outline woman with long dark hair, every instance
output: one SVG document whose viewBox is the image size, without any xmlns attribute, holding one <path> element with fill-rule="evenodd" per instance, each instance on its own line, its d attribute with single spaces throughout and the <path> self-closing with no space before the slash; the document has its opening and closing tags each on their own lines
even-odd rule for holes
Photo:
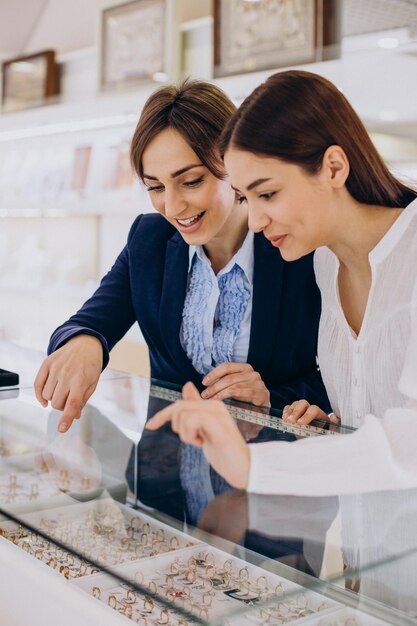
<svg viewBox="0 0 417 626">
<path fill-rule="evenodd" d="M 286 261 L 296 261 L 315 250 L 315 275 L 323 297 L 319 334 L 319 365 L 334 413 L 328 418 L 322 408 L 301 399 L 285 406 L 284 419 L 306 425 L 318 416 L 358 428 L 353 435 L 309 438 L 292 443 L 272 442 L 247 446 L 223 404 L 216 402 L 201 403 L 190 384 L 184 390 L 184 399 L 157 415 L 148 427 L 157 428 L 168 419 L 184 441 L 202 447 L 213 467 L 233 485 L 262 493 L 336 494 L 417 486 L 417 250 L 417 192 L 394 177 L 381 159 L 358 116 L 341 92 L 322 76 L 300 71 L 289 71 L 273 75 L 246 99 L 225 128 L 221 141 L 225 165 L 240 202 L 249 206 L 249 227 L 264 234 Z"/>
</svg>

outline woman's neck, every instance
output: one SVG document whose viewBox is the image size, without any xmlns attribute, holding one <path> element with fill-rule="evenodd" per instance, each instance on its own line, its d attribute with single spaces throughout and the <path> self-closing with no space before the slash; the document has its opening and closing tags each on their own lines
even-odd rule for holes
<svg viewBox="0 0 417 626">
<path fill-rule="evenodd" d="M 340 222 L 334 229 L 334 243 L 328 247 L 338 256 L 340 264 L 338 274 L 338 286 L 340 302 L 344 315 L 350 327 L 358 336 L 361 330 L 367 306 L 372 279 L 372 272 L 369 258 L 369 254 L 381 240 L 401 213 L 401 209 L 376 206 L 362 205 L 353 201 L 347 203 L 346 207 L 341 207 Z"/>
<path fill-rule="evenodd" d="M 245 239 L 248 232 L 248 221 L 247 212 L 243 210 L 241 211 L 236 211 L 236 215 L 231 216 L 220 233 L 203 246 L 206 254 L 210 260 L 212 268 L 215 274 L 225 267 L 241 247 Z"/>
<path fill-rule="evenodd" d="M 369 267 L 369 254 L 384 236 L 402 212 L 402 208 L 393 208 L 360 204 L 351 198 L 339 207 L 337 221 L 328 246 L 338 258 L 341 264 L 351 271 L 360 272 L 367 272 Z"/>
</svg>

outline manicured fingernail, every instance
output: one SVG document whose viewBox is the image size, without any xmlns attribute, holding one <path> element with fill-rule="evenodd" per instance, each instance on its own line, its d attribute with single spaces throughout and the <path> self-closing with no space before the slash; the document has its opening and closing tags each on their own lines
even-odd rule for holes
<svg viewBox="0 0 417 626">
<path fill-rule="evenodd" d="M 208 396 L 208 392 L 206 390 L 201 393 L 201 397 L 206 398 Z"/>
<path fill-rule="evenodd" d="M 299 424 L 304 424 L 306 423 L 306 419 L 304 418 L 300 418 L 298 421 Z"/>
<path fill-rule="evenodd" d="M 210 377 L 208 376 L 207 376 L 202 380 L 202 384 L 204 385 L 208 385 L 210 381 Z"/>
<path fill-rule="evenodd" d="M 66 432 L 68 428 L 68 424 L 66 423 L 61 423 L 59 426 L 58 430 L 61 432 Z"/>
</svg>

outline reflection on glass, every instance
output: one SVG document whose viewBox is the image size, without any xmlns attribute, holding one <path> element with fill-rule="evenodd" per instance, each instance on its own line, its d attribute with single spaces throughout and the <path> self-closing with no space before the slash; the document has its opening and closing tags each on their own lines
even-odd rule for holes
<svg viewBox="0 0 417 626">
<path fill-rule="evenodd" d="M 262 496 L 235 490 L 213 471 L 200 450 L 181 443 L 168 425 L 156 433 L 144 430 L 145 420 L 179 396 L 177 386 L 128 376 L 103 380 L 79 420 L 66 435 L 57 434 L 58 411 L 40 408 L 31 391 L 21 391 L 18 398 L 0 397 L 0 554 L 12 545 L 15 560 L 23 554 L 82 591 L 79 602 L 98 602 L 132 622 L 149 626 L 211 623 L 276 625 L 301 621 L 324 626 L 380 625 L 417 616 L 417 541 L 414 533 L 417 497 L 413 491 L 325 498 Z M 335 436 L 334 432 L 321 429 L 290 433 L 278 413 L 234 402 L 232 408 L 244 436 L 253 442 L 285 438 L 288 444 L 302 436 Z M 336 553 L 341 556 L 335 567 L 328 563 Z"/>
</svg>

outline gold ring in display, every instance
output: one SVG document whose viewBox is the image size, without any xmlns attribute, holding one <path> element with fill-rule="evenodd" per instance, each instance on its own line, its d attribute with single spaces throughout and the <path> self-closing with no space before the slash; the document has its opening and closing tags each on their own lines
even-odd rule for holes
<svg viewBox="0 0 417 626">
<path fill-rule="evenodd" d="M 186 571 L 185 578 L 187 582 L 187 583 L 192 584 L 196 581 L 197 575 L 196 571 L 194 569 L 190 569 Z"/>
<path fill-rule="evenodd" d="M 129 604 L 126 605 L 119 609 L 119 612 L 123 614 L 130 619 L 132 618 L 133 614 L 133 610 L 131 605 Z"/>
<path fill-rule="evenodd" d="M 126 591 L 126 595 L 125 602 L 126 602 L 130 604 L 133 603 L 133 604 L 136 603 L 136 594 L 134 590 L 133 589 L 129 589 Z"/>
<path fill-rule="evenodd" d="M 68 579 L 70 574 L 70 571 L 68 566 L 62 566 L 59 568 L 59 572 L 64 575 L 64 577 Z"/>
<path fill-rule="evenodd" d="M 116 596 L 112 594 L 113 595 L 109 595 L 108 600 L 108 604 L 110 607 L 115 609 L 117 605 L 118 602 Z"/>
<path fill-rule="evenodd" d="M 136 517 L 138 516 L 133 516 L 129 521 L 129 526 L 133 528 L 136 532 L 136 530 L 140 530 L 142 525 L 141 522 L 140 518 Z"/>
<path fill-rule="evenodd" d="M 268 589 L 268 583 L 267 579 L 265 575 L 260 575 L 256 580 L 256 588 L 259 590 L 264 591 Z M 262 582 L 262 586 L 261 584 Z"/>
<path fill-rule="evenodd" d="M 87 564 L 83 563 L 80 563 L 78 574 L 79 577 L 85 576 L 88 570 L 88 568 Z"/>
<path fill-rule="evenodd" d="M 279 582 L 275 587 L 275 594 L 283 595 L 285 592 L 285 588 L 282 582 Z"/>
<path fill-rule="evenodd" d="M 157 592 L 157 586 L 155 582 L 151 580 L 148 585 L 148 588 L 150 592 L 156 594 Z"/>
<path fill-rule="evenodd" d="M 188 567 L 196 569 L 197 568 L 197 564 L 196 559 L 194 556 L 190 556 L 188 560 Z"/>
<path fill-rule="evenodd" d="M 247 581 L 249 578 L 249 572 L 247 567 L 244 567 L 239 570 L 239 579 L 242 581 Z"/>
<path fill-rule="evenodd" d="M 169 623 L 169 615 L 167 610 L 162 608 L 159 619 L 157 621 L 158 624 L 165 625 Z"/>
</svg>

